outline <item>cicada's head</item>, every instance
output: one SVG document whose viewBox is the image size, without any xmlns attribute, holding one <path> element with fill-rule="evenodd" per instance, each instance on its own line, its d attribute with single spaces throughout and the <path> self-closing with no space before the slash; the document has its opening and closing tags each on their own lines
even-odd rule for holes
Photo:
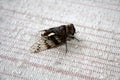
<svg viewBox="0 0 120 80">
<path fill-rule="evenodd" d="M 68 35 L 74 35 L 75 31 L 75 28 L 73 24 L 70 24 L 66 26 L 66 30 Z"/>
</svg>

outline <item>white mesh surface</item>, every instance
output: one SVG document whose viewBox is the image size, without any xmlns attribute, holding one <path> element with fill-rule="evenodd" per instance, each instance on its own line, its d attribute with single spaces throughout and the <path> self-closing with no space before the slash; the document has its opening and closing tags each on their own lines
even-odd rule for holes
<svg viewBox="0 0 120 80">
<path fill-rule="evenodd" d="M 120 80 L 120 0 L 0 0 L 0 80 Z M 75 35 L 80 41 L 79 43 L 75 40 L 68 42 L 68 48 L 69 52 L 65 55 L 65 47 L 64 45 L 54 49 L 47 50 L 37 54 L 33 54 L 28 51 L 34 40 L 34 36 L 36 35 L 38 31 L 49 28 L 55 26 L 63 25 L 63 24 L 73 23 L 75 25 L 77 33 Z"/>
</svg>

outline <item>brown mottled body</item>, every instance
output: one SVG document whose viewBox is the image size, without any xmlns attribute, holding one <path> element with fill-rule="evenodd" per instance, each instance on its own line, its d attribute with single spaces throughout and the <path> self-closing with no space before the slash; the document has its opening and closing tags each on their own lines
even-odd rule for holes
<svg viewBox="0 0 120 80">
<path fill-rule="evenodd" d="M 68 24 L 70 25 L 62 25 L 58 27 L 50 28 L 42 31 L 44 32 L 41 34 L 40 33 L 41 36 L 38 40 L 32 47 L 32 52 L 36 53 L 44 50 L 59 46 L 59 45 L 66 44 L 66 53 L 67 51 L 67 40 L 70 40 L 76 38 L 74 37 L 75 29 L 75 28 L 73 24 Z"/>
</svg>

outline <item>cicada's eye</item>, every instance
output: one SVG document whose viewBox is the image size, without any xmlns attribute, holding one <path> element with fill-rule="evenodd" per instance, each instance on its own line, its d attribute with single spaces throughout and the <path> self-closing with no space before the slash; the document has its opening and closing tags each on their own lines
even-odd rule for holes
<svg viewBox="0 0 120 80">
<path fill-rule="evenodd" d="M 72 35 L 74 35 L 75 31 L 75 28 L 73 24 L 69 24 L 69 33 Z"/>
</svg>

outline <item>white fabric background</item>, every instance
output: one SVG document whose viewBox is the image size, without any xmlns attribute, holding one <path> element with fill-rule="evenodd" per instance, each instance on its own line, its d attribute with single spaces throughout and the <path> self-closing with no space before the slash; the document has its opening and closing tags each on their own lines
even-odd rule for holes
<svg viewBox="0 0 120 80">
<path fill-rule="evenodd" d="M 120 80 L 120 0 L 0 0 L 0 80 Z M 68 43 L 68 48 L 69 52 L 65 55 L 65 47 L 64 45 L 57 48 L 44 51 L 37 54 L 33 54 L 29 52 L 29 49 L 32 44 L 34 37 L 38 31 L 52 27 L 61 25 L 71 23 L 75 25 L 77 33 L 74 35 L 81 41 L 79 42 L 73 40 Z"/>
</svg>

